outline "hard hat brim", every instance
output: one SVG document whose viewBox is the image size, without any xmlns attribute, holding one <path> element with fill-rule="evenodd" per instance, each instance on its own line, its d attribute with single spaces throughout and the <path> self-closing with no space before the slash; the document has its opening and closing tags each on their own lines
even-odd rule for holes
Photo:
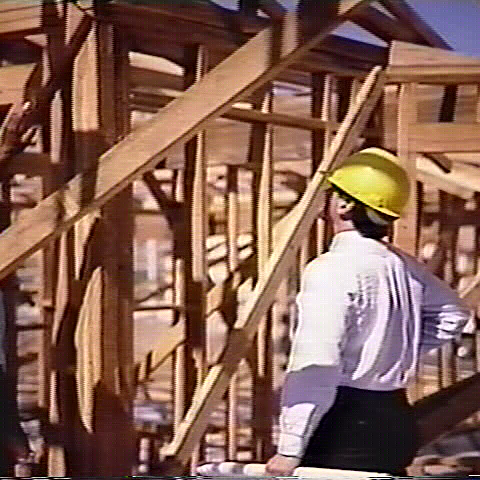
<svg viewBox="0 0 480 480">
<path fill-rule="evenodd" d="M 389 209 L 383 207 L 379 207 L 373 203 L 363 200 L 358 199 L 356 193 L 352 191 L 347 187 L 343 185 L 339 184 L 333 179 L 331 177 L 327 179 L 328 182 L 346 193 L 360 203 L 369 207 L 376 211 L 381 213 L 390 217 L 394 220 L 400 218 L 400 214 L 396 213 Z"/>
</svg>

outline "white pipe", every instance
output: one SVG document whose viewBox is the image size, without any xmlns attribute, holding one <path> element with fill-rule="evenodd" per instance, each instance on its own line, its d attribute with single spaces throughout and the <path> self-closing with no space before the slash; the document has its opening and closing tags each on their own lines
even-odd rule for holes
<svg viewBox="0 0 480 480">
<path fill-rule="evenodd" d="M 203 465 L 197 468 L 198 475 L 211 476 L 223 476 L 227 475 L 230 477 L 262 477 L 269 476 L 265 471 L 265 464 L 243 464 L 235 462 L 224 462 L 220 463 L 212 463 Z M 366 479 L 374 477 L 379 478 L 388 478 L 392 475 L 373 472 L 369 472 L 342 470 L 322 468 L 300 467 L 294 471 L 293 476 L 300 478 L 316 478 L 345 480 L 352 479 Z"/>
</svg>

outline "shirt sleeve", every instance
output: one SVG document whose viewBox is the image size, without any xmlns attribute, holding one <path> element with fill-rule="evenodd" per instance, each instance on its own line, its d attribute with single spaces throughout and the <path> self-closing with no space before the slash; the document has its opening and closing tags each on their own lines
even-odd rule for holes
<svg viewBox="0 0 480 480">
<path fill-rule="evenodd" d="M 312 262 L 305 271 L 302 288 L 297 298 L 298 312 L 298 325 L 295 332 L 288 366 L 286 379 L 282 394 L 278 453 L 288 456 L 302 457 L 309 440 L 324 414 L 329 410 L 334 401 L 342 370 L 341 357 L 341 344 L 344 336 L 346 315 L 349 303 L 348 289 L 346 280 L 339 277 L 339 271 L 333 272 L 328 261 L 320 259 Z"/>
<path fill-rule="evenodd" d="M 448 286 L 448 284 L 429 272 L 425 270 L 424 283 L 424 293 L 422 309 L 422 330 L 420 342 L 420 353 L 424 354 L 433 349 L 437 348 L 459 336 L 467 323 L 471 315 L 471 311 L 463 302 L 455 291 Z"/>
</svg>

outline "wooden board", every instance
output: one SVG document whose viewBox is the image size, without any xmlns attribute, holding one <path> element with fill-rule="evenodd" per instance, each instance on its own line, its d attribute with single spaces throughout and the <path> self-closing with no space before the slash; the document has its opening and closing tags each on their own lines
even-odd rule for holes
<svg viewBox="0 0 480 480">
<path fill-rule="evenodd" d="M 467 56 L 463 55 L 447 50 L 420 45 L 412 43 L 397 41 L 391 43 L 389 58 L 389 66 L 416 66 L 431 67 L 454 66 L 470 65 L 480 67 L 480 59 L 475 57 Z"/>
<path fill-rule="evenodd" d="M 44 27 L 59 26 L 59 22 L 55 15 L 49 15 L 52 11 L 48 8 L 43 8 L 41 0 L 33 0 L 26 2 L 17 0 L 17 1 L 0 2 L 0 35 L 9 35 L 10 38 L 13 35 L 20 37 L 26 34 L 40 33 Z"/>
<path fill-rule="evenodd" d="M 234 462 L 223 462 L 215 464 L 205 464 L 198 468 L 196 473 L 209 478 L 216 477 L 230 478 L 242 476 L 245 477 L 270 477 L 266 472 L 266 465 L 254 463 L 245 464 Z M 390 475 L 374 472 L 356 471 L 335 469 L 304 467 L 297 467 L 293 473 L 294 478 L 309 478 L 338 480 L 361 479 L 390 477 Z"/>
<path fill-rule="evenodd" d="M 394 41 L 390 47 L 389 64 L 387 71 L 388 81 L 395 82 L 406 82 L 411 81 L 436 84 L 476 83 L 480 80 L 480 58 L 471 57 L 457 54 L 447 50 L 398 41 Z"/>
<path fill-rule="evenodd" d="M 239 99 L 246 96 L 271 79 L 318 43 L 333 29 L 340 25 L 344 19 L 339 14 L 327 19 L 313 32 L 298 35 L 302 20 L 294 13 L 287 13 L 281 25 L 264 30 L 249 41 L 197 83 L 190 87 L 182 97 L 174 101 L 165 109 L 156 115 L 152 121 L 138 129 L 101 156 L 98 165 L 75 177 L 61 190 L 43 200 L 36 207 L 19 218 L 17 222 L 0 236 L 0 250 L 3 254 L 0 264 L 0 277 L 7 275 L 27 257 L 58 236 L 83 216 L 101 206 L 137 178 L 155 166 L 159 154 L 165 156 L 175 147 L 191 139 L 211 121 L 224 113 Z M 339 11 L 346 15 L 362 5 L 362 0 L 339 3 Z"/>
<path fill-rule="evenodd" d="M 387 69 L 388 82 L 392 83 L 415 82 L 430 84 L 467 84 L 480 82 L 480 65 L 436 66 L 423 66 L 392 66 Z"/>
<path fill-rule="evenodd" d="M 419 123 L 412 125 L 409 143 L 411 150 L 424 153 L 461 152 L 478 152 L 480 149 L 480 123 L 464 124 L 443 122 L 441 123 Z"/>
</svg>

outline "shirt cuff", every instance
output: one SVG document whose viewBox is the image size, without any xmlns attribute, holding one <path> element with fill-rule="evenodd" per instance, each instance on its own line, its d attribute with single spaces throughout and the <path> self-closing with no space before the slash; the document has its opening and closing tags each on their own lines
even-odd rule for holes
<svg viewBox="0 0 480 480">
<path fill-rule="evenodd" d="M 279 440 L 277 450 L 278 454 L 285 456 L 301 458 L 303 455 L 304 446 L 303 444 L 304 442 L 302 437 L 294 434 L 286 433 L 282 432 L 279 437 Z"/>
</svg>

